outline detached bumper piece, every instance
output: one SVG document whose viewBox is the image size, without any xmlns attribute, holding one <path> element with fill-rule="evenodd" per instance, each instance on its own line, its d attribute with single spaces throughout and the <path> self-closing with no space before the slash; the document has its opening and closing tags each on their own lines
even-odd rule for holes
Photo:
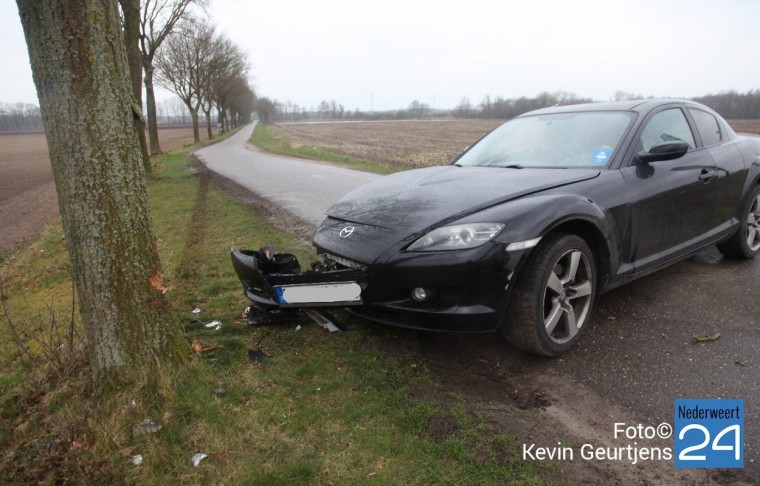
<svg viewBox="0 0 760 486">
<path fill-rule="evenodd" d="M 254 304 L 249 312 L 249 322 L 255 323 L 274 322 L 307 315 L 329 330 L 334 326 L 327 317 L 319 312 L 320 308 L 362 305 L 362 291 L 366 284 L 366 271 L 358 269 L 339 269 L 333 264 L 317 264 L 313 270 L 302 272 L 301 267 L 295 255 L 284 253 L 275 254 L 271 247 L 263 247 L 260 251 L 231 249 L 231 257 L 234 269 L 242 284 L 246 297 Z"/>
</svg>

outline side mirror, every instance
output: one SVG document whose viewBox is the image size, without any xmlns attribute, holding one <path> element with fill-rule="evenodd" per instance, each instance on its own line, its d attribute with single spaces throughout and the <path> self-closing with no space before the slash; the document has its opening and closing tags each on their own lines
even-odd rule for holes
<svg viewBox="0 0 760 486">
<path fill-rule="evenodd" d="M 644 151 L 639 152 L 636 157 L 639 161 L 645 163 L 663 161 L 676 159 L 681 157 L 687 153 L 690 147 L 686 142 L 680 141 L 667 141 L 653 145 L 648 152 Z"/>
</svg>

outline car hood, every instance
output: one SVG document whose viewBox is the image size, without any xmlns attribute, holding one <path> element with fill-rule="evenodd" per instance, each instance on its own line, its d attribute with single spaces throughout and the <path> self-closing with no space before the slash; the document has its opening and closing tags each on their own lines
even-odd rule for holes
<svg viewBox="0 0 760 486">
<path fill-rule="evenodd" d="M 384 177 L 363 186 L 346 195 L 328 210 L 329 216 L 347 221 L 387 228 L 403 227 L 413 232 L 425 229 L 442 221 L 461 217 L 505 201 L 528 194 L 596 177 L 600 171 L 585 169 L 521 169 L 443 166 L 407 171 Z"/>
<path fill-rule="evenodd" d="M 525 195 L 597 177 L 601 172 L 593 169 L 553 169 L 461 167 L 451 165 L 406 171 L 384 177 L 360 187 L 346 195 L 328 210 L 328 218 L 315 236 L 315 245 L 351 258 L 356 246 L 363 246 L 361 261 L 367 262 L 379 254 L 379 247 L 387 248 L 406 238 L 437 225 L 446 223 L 495 205 Z M 337 234 L 348 225 L 354 227 L 357 234 L 352 237 Z"/>
</svg>

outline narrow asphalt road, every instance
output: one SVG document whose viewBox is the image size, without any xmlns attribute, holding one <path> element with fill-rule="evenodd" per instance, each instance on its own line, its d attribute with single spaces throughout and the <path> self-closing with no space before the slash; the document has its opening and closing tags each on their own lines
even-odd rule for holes
<svg viewBox="0 0 760 486">
<path fill-rule="evenodd" d="M 722 479 L 729 482 L 760 483 L 760 276 L 760 260 L 736 261 L 724 259 L 713 246 L 682 262 L 598 297 L 589 328 L 578 346 L 561 358 L 547 359 L 523 354 L 498 339 L 479 336 L 456 336 L 452 341 L 432 339 L 443 352 L 471 353 L 484 362 L 499 362 L 516 374 L 524 374 L 544 384 L 555 405 L 580 408 L 585 389 L 645 421 L 644 426 L 674 421 L 674 400 L 681 398 L 741 398 L 745 405 L 745 469 L 732 472 Z M 316 226 L 323 219 L 325 210 L 337 199 L 355 187 L 379 176 L 297 159 L 269 155 L 245 145 L 252 131 L 252 125 L 226 141 L 195 152 L 209 168 L 271 200 Z M 578 412 L 595 425 L 600 412 L 593 404 Z M 720 334 L 720 338 L 713 342 L 694 344 L 691 337 Z"/>
<path fill-rule="evenodd" d="M 350 191 L 379 177 L 378 175 L 295 158 L 271 155 L 245 143 L 250 139 L 254 126 L 253 124 L 244 128 L 235 135 L 224 141 L 194 152 L 211 170 L 235 182 L 282 207 L 293 214 L 317 227 L 323 221 L 327 209 L 342 196 Z"/>
</svg>

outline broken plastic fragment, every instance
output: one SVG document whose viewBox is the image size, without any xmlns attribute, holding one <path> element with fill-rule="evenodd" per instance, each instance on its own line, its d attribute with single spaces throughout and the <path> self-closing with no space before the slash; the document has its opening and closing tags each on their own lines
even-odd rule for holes
<svg viewBox="0 0 760 486">
<path fill-rule="evenodd" d="M 301 330 L 301 326 L 299 323 L 295 329 L 296 333 L 297 332 Z"/>
<path fill-rule="evenodd" d="M 143 461 L 143 456 L 141 455 L 136 455 L 132 457 L 132 463 L 135 465 L 141 465 Z"/>
<path fill-rule="evenodd" d="M 264 360 L 265 356 L 265 354 L 259 349 L 254 350 L 252 349 L 248 349 L 248 357 L 251 362 L 255 364 L 258 364 Z"/>
<path fill-rule="evenodd" d="M 194 467 L 198 467 L 198 466 L 202 460 L 208 457 L 207 454 L 203 453 L 197 453 L 192 456 L 192 463 Z"/>
<path fill-rule="evenodd" d="M 222 387 L 221 387 L 214 389 L 214 393 L 219 396 L 222 396 L 226 394 L 226 389 Z"/>
<path fill-rule="evenodd" d="M 220 321 L 216 320 L 204 325 L 205 328 L 213 328 L 214 330 L 218 330 L 222 327 L 222 323 Z"/>
<path fill-rule="evenodd" d="M 192 310 L 192 313 L 195 314 L 200 314 L 202 311 L 202 309 L 198 308 L 196 308 Z"/>
<path fill-rule="evenodd" d="M 138 435 L 148 433 L 154 433 L 160 430 L 162 426 L 157 424 L 153 421 L 149 419 L 144 419 L 139 425 L 133 428 L 133 434 Z"/>
</svg>

